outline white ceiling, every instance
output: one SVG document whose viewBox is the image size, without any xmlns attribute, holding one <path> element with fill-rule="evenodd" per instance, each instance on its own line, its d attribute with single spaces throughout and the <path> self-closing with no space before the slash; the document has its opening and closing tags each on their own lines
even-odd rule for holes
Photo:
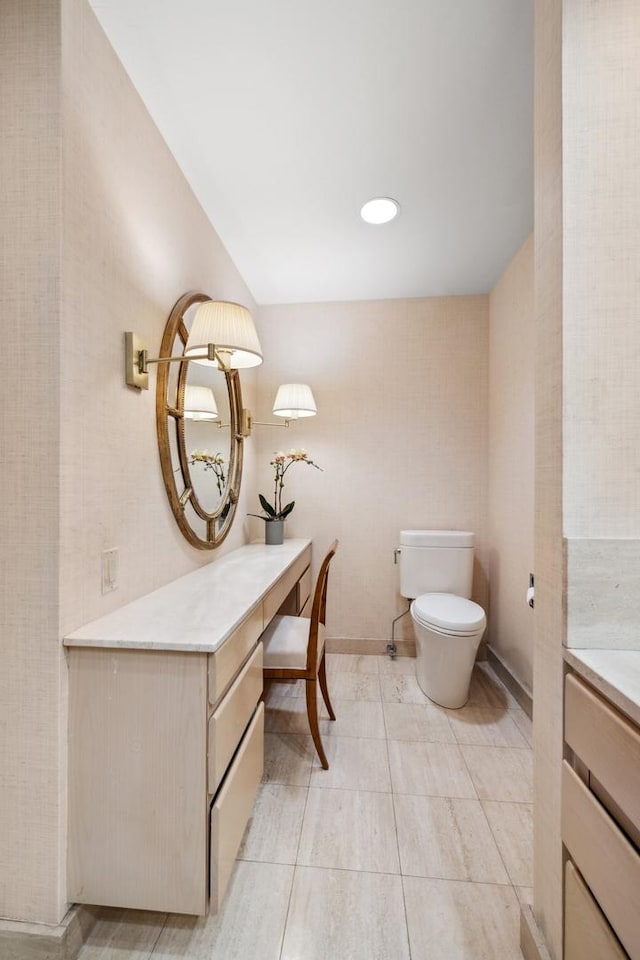
<svg viewBox="0 0 640 960">
<path fill-rule="evenodd" d="M 90 0 L 99 20 L 179 164 L 258 303 L 429 296 L 488 292 L 533 225 L 533 0 Z M 368 226 L 359 217 L 361 203 L 376 195 L 390 196 L 401 202 L 401 217 L 387 226 Z"/>
</svg>

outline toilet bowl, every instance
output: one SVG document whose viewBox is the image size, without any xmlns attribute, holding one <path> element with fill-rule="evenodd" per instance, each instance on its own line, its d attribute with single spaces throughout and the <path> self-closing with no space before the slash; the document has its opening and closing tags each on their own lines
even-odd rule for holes
<svg viewBox="0 0 640 960">
<path fill-rule="evenodd" d="M 471 600 L 449 593 L 425 593 L 413 600 L 410 609 L 416 637 L 416 680 L 427 697 L 443 707 L 454 708 L 462 707 L 468 700 L 471 676 L 477 651 L 486 626 L 486 616 L 481 607 Z"/>
</svg>

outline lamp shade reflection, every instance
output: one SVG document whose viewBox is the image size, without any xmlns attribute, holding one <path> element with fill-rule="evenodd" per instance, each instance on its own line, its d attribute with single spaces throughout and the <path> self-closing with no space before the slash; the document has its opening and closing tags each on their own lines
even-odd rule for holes
<svg viewBox="0 0 640 960">
<path fill-rule="evenodd" d="M 211 421 L 218 420 L 219 416 L 215 399 L 212 389 L 208 387 L 195 385 L 187 384 L 185 388 L 184 403 L 184 415 L 185 419 L 204 421 Z"/>
</svg>

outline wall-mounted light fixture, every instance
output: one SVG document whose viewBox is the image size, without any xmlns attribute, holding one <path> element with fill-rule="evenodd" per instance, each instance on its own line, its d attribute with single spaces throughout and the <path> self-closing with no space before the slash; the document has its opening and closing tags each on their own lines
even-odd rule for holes
<svg viewBox="0 0 640 960">
<path fill-rule="evenodd" d="M 148 389 L 148 368 L 149 364 L 193 361 L 216 366 L 223 371 L 251 367 L 262 363 L 262 351 L 251 315 L 246 307 L 231 302 L 206 300 L 197 308 L 183 355 L 150 358 L 145 345 L 136 334 L 129 332 L 125 333 L 126 356 L 126 384 L 142 389 Z"/>
<path fill-rule="evenodd" d="M 184 403 L 184 418 L 196 421 L 219 421 L 219 415 L 214 395 L 211 388 L 197 385 L 187 384 L 185 388 Z"/>
<path fill-rule="evenodd" d="M 284 419 L 284 422 L 263 422 L 253 420 L 249 412 L 245 411 L 248 416 L 248 430 L 254 425 L 259 425 L 281 427 L 289 427 L 290 422 L 302 418 L 314 416 L 317 414 L 317 407 L 310 387 L 306 384 L 291 383 L 279 386 L 273 408 L 273 414 Z"/>
</svg>

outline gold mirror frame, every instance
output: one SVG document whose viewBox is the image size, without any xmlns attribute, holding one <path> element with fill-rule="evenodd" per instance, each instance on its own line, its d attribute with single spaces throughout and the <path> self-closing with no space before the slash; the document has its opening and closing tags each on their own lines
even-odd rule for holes
<svg viewBox="0 0 640 960">
<path fill-rule="evenodd" d="M 198 500 L 191 478 L 185 440 L 184 415 L 184 395 L 190 361 L 180 362 L 177 378 L 171 375 L 171 363 L 158 363 L 156 391 L 156 416 L 158 443 L 164 484 L 173 514 L 185 538 L 196 548 L 206 550 L 218 547 L 228 534 L 234 520 L 240 489 L 243 460 L 243 437 L 240 431 L 242 419 L 242 403 L 240 379 L 237 369 L 219 373 L 225 376 L 229 398 L 230 420 L 230 455 L 225 490 L 214 513 L 207 512 Z M 185 314 L 195 304 L 205 302 L 212 298 L 198 291 L 182 295 L 173 308 L 164 330 L 159 356 L 163 358 L 183 356 L 189 332 L 184 320 Z M 202 522 L 202 533 L 193 526 L 186 512 L 189 505 Z M 175 466 L 171 453 L 171 436 L 173 432 L 180 466 Z"/>
</svg>

